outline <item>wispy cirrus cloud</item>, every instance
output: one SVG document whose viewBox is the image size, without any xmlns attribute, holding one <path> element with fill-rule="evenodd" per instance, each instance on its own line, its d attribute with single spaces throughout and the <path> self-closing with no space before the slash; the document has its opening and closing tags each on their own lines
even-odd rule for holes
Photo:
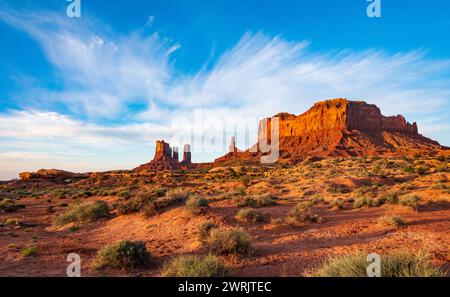
<svg viewBox="0 0 450 297">
<path fill-rule="evenodd" d="M 286 111 L 298 114 L 306 110 L 317 100 L 340 97 L 376 103 L 386 115 L 402 113 L 410 120 L 418 121 L 420 131 L 426 131 L 445 144 L 450 144 L 448 129 L 450 102 L 450 60 L 431 60 L 425 51 L 418 50 L 393 54 L 371 49 L 360 52 L 345 50 L 330 52 L 314 52 L 307 41 L 288 41 L 279 36 L 272 37 L 263 33 L 245 34 L 237 44 L 219 56 L 216 63 L 193 74 L 179 73 L 172 57 L 173 51 L 184 50 L 181 45 L 156 33 L 145 35 L 142 29 L 125 35 L 113 33 L 106 25 L 85 18 L 75 26 L 70 25 L 68 18 L 48 12 L 22 12 L 3 10 L 0 14 L 1 20 L 29 34 L 41 47 L 62 83 L 58 90 L 44 88 L 38 84 L 23 89 L 20 96 L 26 98 L 20 111 L 7 111 L 0 114 L 0 160 L 11 159 L 11 153 L 23 150 L 13 144 L 33 143 L 39 153 L 51 152 L 55 154 L 76 147 L 76 153 L 100 158 L 107 152 L 114 152 L 116 158 L 132 166 L 136 159 L 129 160 L 129 154 L 120 155 L 116 148 L 121 147 L 136 154 L 145 153 L 138 158 L 143 161 L 152 157 L 145 149 L 157 138 L 169 138 L 183 130 L 186 134 L 199 128 L 191 122 L 193 110 L 202 110 L 208 119 L 263 117 Z M 25 166 L 24 162 L 14 161 L 18 171 L 32 168 Z M 70 112 L 63 114 L 57 110 L 61 104 Z M 53 150 L 47 147 L 49 141 L 57 144 Z M 185 119 L 182 125 L 172 125 L 181 118 Z M 75 165 L 78 156 L 69 156 Z M 197 155 L 199 160 L 206 161 L 205 156 Z M 211 128 L 210 133 L 221 132 Z M 104 167 L 93 165 L 92 169 Z M 130 107 L 139 104 L 139 109 Z"/>
</svg>

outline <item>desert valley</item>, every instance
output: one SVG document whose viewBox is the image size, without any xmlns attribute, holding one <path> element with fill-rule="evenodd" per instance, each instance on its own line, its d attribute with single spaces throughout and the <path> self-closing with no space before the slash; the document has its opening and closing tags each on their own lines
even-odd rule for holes
<svg viewBox="0 0 450 297">
<path fill-rule="evenodd" d="M 158 140 L 153 160 L 134 169 L 105 172 L 75 173 L 54 169 L 20 173 L 20 178 L 0 183 L 0 276 L 65 276 L 68 263 L 66 257 L 73 252 L 81 256 L 81 276 L 313 276 L 348 276 L 345 265 L 350 265 L 354 275 L 364 275 L 366 254 L 376 253 L 393 266 L 382 271 L 386 277 L 401 274 L 392 268 L 399 259 L 411 269 L 402 275 L 448 276 L 450 265 L 450 171 L 450 149 L 420 134 L 418 124 L 407 122 L 403 116 L 385 117 L 377 106 L 365 102 L 335 99 L 318 102 L 301 116 L 283 112 L 261 122 L 256 145 L 250 148 L 237 148 L 232 140 L 228 154 L 210 163 L 192 163 L 190 143 L 179 150 L 163 140 Z M 261 158 L 270 153 L 262 150 L 264 140 L 269 144 L 278 142 L 278 160 L 274 163 L 261 164 Z M 270 127 L 276 117 L 278 132 L 275 140 Z"/>
</svg>

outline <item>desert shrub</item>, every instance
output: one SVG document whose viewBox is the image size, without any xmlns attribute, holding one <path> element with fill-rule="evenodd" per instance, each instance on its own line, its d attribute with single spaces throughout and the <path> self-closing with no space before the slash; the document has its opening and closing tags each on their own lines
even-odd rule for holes
<svg viewBox="0 0 450 297">
<path fill-rule="evenodd" d="M 366 197 L 360 197 L 356 199 L 355 200 L 353 204 L 353 207 L 356 208 L 360 208 L 365 206 L 369 206 L 370 204 L 370 202 L 368 198 Z"/>
<path fill-rule="evenodd" d="M 219 227 L 218 225 L 211 222 L 206 222 L 199 227 L 199 239 L 202 241 L 207 240 L 210 236 L 212 230 L 215 229 Z"/>
<path fill-rule="evenodd" d="M 399 199 L 398 198 L 398 193 L 396 192 L 390 192 L 382 195 L 381 197 L 386 203 L 397 204 Z"/>
<path fill-rule="evenodd" d="M 5 223 L 7 225 L 17 227 L 22 225 L 22 221 L 21 223 L 20 219 L 16 218 L 8 218 Z"/>
<path fill-rule="evenodd" d="M 274 225 L 280 225 L 284 224 L 285 221 L 284 218 L 280 217 L 275 217 L 277 218 L 272 217 L 270 220 L 270 223 Z"/>
<path fill-rule="evenodd" d="M 403 171 L 407 173 L 412 173 L 414 172 L 414 168 L 410 165 L 405 166 L 403 167 Z"/>
<path fill-rule="evenodd" d="M 191 255 L 182 255 L 174 258 L 167 264 L 163 272 L 163 276 L 168 277 L 226 277 L 229 273 L 229 269 L 226 267 L 221 259 L 213 255 L 208 255 L 201 258 Z"/>
<path fill-rule="evenodd" d="M 21 250 L 21 254 L 24 258 L 25 257 L 35 256 L 37 253 L 38 252 L 37 247 L 33 246 L 28 246 L 30 247 L 25 247 Z"/>
<path fill-rule="evenodd" d="M 262 207 L 269 206 L 277 204 L 275 200 L 271 195 L 267 194 L 262 194 L 264 195 L 257 195 L 246 197 L 244 197 L 244 199 L 240 198 L 236 199 L 237 205 L 241 207 Z"/>
<path fill-rule="evenodd" d="M 168 191 L 165 197 L 160 197 L 153 200 L 149 201 L 143 205 L 141 209 L 145 216 L 150 217 L 167 208 L 173 205 L 184 202 L 188 198 L 189 194 L 188 192 L 181 189 L 177 189 Z"/>
<path fill-rule="evenodd" d="M 168 189 L 166 188 L 160 188 L 155 190 L 155 194 L 159 197 L 161 197 L 165 196 L 168 191 Z"/>
<path fill-rule="evenodd" d="M 324 202 L 324 197 L 320 195 L 315 195 L 311 198 L 311 202 L 314 204 L 319 204 Z"/>
<path fill-rule="evenodd" d="M 400 216 L 396 215 L 390 215 L 386 216 L 383 216 L 378 219 L 379 224 L 386 226 L 390 226 L 398 228 L 404 226 L 405 224 L 403 220 Z"/>
<path fill-rule="evenodd" d="M 144 202 L 145 201 L 138 197 L 135 197 L 123 203 L 121 203 L 117 206 L 117 210 L 118 214 L 123 215 L 128 214 L 135 213 L 140 211 Z"/>
<path fill-rule="evenodd" d="M 334 208 L 335 207 L 339 209 L 343 209 L 344 207 L 344 200 L 341 198 L 337 198 L 339 199 L 336 199 L 330 202 L 329 206 L 332 208 Z"/>
<path fill-rule="evenodd" d="M 350 191 L 347 186 L 338 184 L 329 184 L 327 188 L 327 192 L 331 194 L 344 194 L 349 192 Z"/>
<path fill-rule="evenodd" d="M 419 203 L 421 199 L 421 197 L 417 195 L 407 195 L 409 196 L 404 196 L 399 199 L 399 204 L 401 205 L 410 207 L 417 210 L 419 206 Z"/>
<path fill-rule="evenodd" d="M 210 237 L 207 241 L 210 251 L 215 254 L 249 254 L 251 250 L 251 245 L 250 241 L 249 236 L 244 230 L 240 229 L 233 229 L 235 228 L 225 229 L 216 228 L 211 230 Z"/>
<path fill-rule="evenodd" d="M 16 211 L 22 208 L 25 208 L 25 205 L 17 204 L 12 200 L 8 198 L 6 199 L 2 199 L 4 200 L 0 201 L 0 211 L 7 213 L 11 213 Z"/>
<path fill-rule="evenodd" d="M 124 190 L 120 191 L 117 195 L 122 198 L 129 199 L 131 196 L 131 194 L 129 190 Z"/>
<path fill-rule="evenodd" d="M 297 203 L 297 204 L 295 208 L 299 211 L 307 211 L 311 209 L 314 205 L 315 204 L 311 201 L 304 201 Z"/>
<path fill-rule="evenodd" d="M 399 251 L 381 258 L 381 276 L 386 277 L 428 277 L 445 276 L 445 273 L 431 263 L 429 255 L 423 252 L 415 253 L 407 251 Z M 325 277 L 367 277 L 367 267 L 369 263 L 367 260 L 367 254 L 360 252 L 360 253 L 344 255 L 342 256 L 332 257 L 325 261 L 323 265 L 313 273 L 314 276 Z"/>
<path fill-rule="evenodd" d="M 187 199 L 185 208 L 189 215 L 193 216 L 198 215 L 205 212 L 205 210 L 209 205 L 209 201 L 206 199 L 199 196 L 193 196 Z"/>
<path fill-rule="evenodd" d="M 146 267 L 149 263 L 151 256 L 146 247 L 144 242 L 140 241 L 121 241 L 115 245 L 111 245 L 99 251 L 98 251 L 94 266 L 97 269 L 102 269 L 107 267 L 126 270 L 129 271 L 137 268 L 141 268 Z"/>
<path fill-rule="evenodd" d="M 73 222 L 78 223 L 89 222 L 94 221 L 100 218 L 107 217 L 109 214 L 109 209 L 107 204 L 103 201 L 95 201 L 93 202 L 88 202 L 77 204 L 73 204 L 69 207 L 65 213 L 61 214 L 55 218 L 54 223 L 57 225 L 64 225 Z"/>
<path fill-rule="evenodd" d="M 240 210 L 239 210 L 235 216 L 237 220 L 248 222 L 261 222 L 265 220 L 265 219 L 264 215 L 257 211 L 252 208 L 245 208 Z"/>
<path fill-rule="evenodd" d="M 311 209 L 311 206 L 307 204 L 300 202 L 288 215 L 285 219 L 285 223 L 289 225 L 295 225 L 305 223 L 319 223 L 323 222 L 323 218 L 317 214 L 314 214 Z"/>
</svg>

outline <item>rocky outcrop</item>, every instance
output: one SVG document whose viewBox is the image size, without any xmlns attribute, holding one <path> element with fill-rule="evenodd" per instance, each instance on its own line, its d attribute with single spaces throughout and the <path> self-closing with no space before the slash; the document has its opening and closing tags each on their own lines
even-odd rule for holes
<svg viewBox="0 0 450 297">
<path fill-rule="evenodd" d="M 192 165 L 191 160 L 190 147 L 188 144 L 189 151 L 187 154 L 186 149 L 185 145 L 185 151 L 183 154 L 183 161 L 179 163 L 179 155 L 177 147 L 171 147 L 169 143 L 167 143 L 163 140 L 157 140 L 156 145 L 155 154 L 153 160 L 134 169 L 134 171 L 151 170 L 155 171 L 162 170 L 166 170 L 183 169 L 188 168 Z"/>
<path fill-rule="evenodd" d="M 420 135 L 416 123 L 409 124 L 402 115 L 387 117 L 382 115 L 380 110 L 377 106 L 361 101 L 351 101 L 340 98 L 316 103 L 311 109 L 298 116 L 287 113 L 280 113 L 274 116 L 279 120 L 279 144 L 281 158 L 289 158 L 300 157 L 308 155 L 327 156 L 393 155 L 403 155 L 407 152 L 412 154 L 418 150 L 428 151 L 442 148 L 438 143 Z M 271 118 L 261 121 L 258 136 L 258 144 L 271 143 Z"/>
<path fill-rule="evenodd" d="M 192 164 L 191 146 L 189 144 L 185 144 L 187 145 L 184 145 L 183 155 L 183 159 L 181 163 L 185 165 L 189 165 Z"/>
<path fill-rule="evenodd" d="M 59 181 L 70 180 L 87 177 L 89 175 L 83 174 L 70 172 L 61 170 L 53 169 L 42 169 L 35 172 L 23 172 L 19 174 L 20 179 L 24 181 L 35 180 L 50 180 Z"/>
</svg>

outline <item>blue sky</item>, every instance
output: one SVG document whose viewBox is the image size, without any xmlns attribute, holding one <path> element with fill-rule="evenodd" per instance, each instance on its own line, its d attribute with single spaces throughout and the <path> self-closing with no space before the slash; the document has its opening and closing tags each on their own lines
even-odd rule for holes
<svg viewBox="0 0 450 297">
<path fill-rule="evenodd" d="M 1 0 L 0 5 L 0 150 L 0 179 L 14 178 L 21 171 L 53 167 L 79 171 L 132 168 L 151 159 L 155 140 L 163 138 L 180 145 L 185 142 L 194 142 L 194 161 L 209 161 L 225 152 L 227 138 L 236 132 L 232 126 L 240 121 L 245 123 L 283 111 L 299 114 L 308 109 L 315 101 L 338 97 L 363 100 L 377 104 L 385 115 L 403 114 L 410 121 L 418 121 L 419 132 L 450 146 L 450 39 L 450 3 L 446 1 L 404 1 L 382 0 L 382 18 L 367 18 L 365 0 L 266 1 L 195 1 L 81 0 L 82 18 L 67 18 L 65 10 L 68 3 L 63 0 L 34 1 L 16 0 Z M 193 134 L 223 135 L 213 149 L 191 138 Z M 250 133 L 249 139 L 238 136 L 238 145 L 244 147 L 253 141 L 256 133 Z"/>
</svg>

